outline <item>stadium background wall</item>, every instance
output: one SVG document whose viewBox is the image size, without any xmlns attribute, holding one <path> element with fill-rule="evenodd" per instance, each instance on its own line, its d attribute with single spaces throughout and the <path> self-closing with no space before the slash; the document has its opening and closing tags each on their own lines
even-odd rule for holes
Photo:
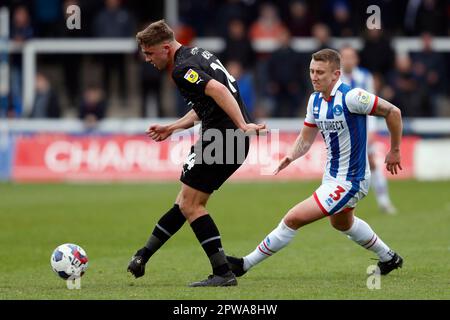
<svg viewBox="0 0 450 320">
<path fill-rule="evenodd" d="M 177 180 L 183 163 L 195 136 L 185 138 L 178 141 L 167 140 L 160 143 L 153 142 L 142 135 L 122 135 L 118 134 L 94 136 L 89 135 L 51 134 L 34 134 L 12 137 L 7 149 L 2 153 L 1 170 L 3 179 L 10 179 L 17 182 L 28 182 L 32 181 L 47 182 L 80 181 L 158 181 Z M 275 177 L 270 174 L 278 162 L 295 140 L 297 134 L 286 132 L 280 132 L 277 144 L 269 139 L 253 137 L 250 154 L 243 166 L 237 171 L 231 180 L 292 180 L 321 179 L 326 161 L 326 153 L 323 141 L 319 138 L 305 157 L 301 158 L 279 175 Z M 437 154 L 438 150 L 431 152 L 433 141 L 423 141 L 413 136 L 404 137 L 402 145 L 402 160 L 403 170 L 399 175 L 391 178 L 398 179 L 418 177 L 423 178 L 445 178 L 445 175 L 435 173 L 431 171 L 424 171 L 427 154 Z M 382 164 L 389 145 L 389 138 L 385 136 L 377 136 L 377 160 Z M 440 142 L 439 147 L 444 143 L 450 150 L 450 141 Z M 421 148 L 417 148 L 420 141 Z"/>
</svg>

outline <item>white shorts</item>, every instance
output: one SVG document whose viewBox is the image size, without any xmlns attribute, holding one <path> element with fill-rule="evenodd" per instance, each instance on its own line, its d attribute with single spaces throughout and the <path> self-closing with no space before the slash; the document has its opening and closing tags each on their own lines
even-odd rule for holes
<svg viewBox="0 0 450 320">
<path fill-rule="evenodd" d="M 313 196 L 323 213 L 327 216 L 342 212 L 346 212 L 351 210 L 356 207 L 357 202 L 366 196 L 369 190 L 370 180 L 354 181 L 337 180 L 329 176 L 324 176 L 321 186 L 314 192 Z"/>
</svg>

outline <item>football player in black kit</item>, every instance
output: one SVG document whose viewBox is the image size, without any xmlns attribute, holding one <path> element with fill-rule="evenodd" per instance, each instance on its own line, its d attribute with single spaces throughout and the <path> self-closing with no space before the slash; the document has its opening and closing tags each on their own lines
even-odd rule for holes
<svg viewBox="0 0 450 320">
<path fill-rule="evenodd" d="M 194 145 L 183 167 L 180 179 L 182 185 L 173 207 L 160 218 L 145 246 L 137 251 L 129 264 L 128 269 L 137 279 L 145 274 L 145 265 L 153 254 L 173 235 L 180 229 L 187 220 L 210 261 L 213 273 L 207 279 L 189 284 L 193 287 L 218 286 L 235 286 L 237 282 L 227 263 L 226 257 L 222 247 L 220 233 L 212 218 L 206 210 L 206 204 L 211 194 L 221 186 L 240 166 L 247 156 L 249 147 L 249 133 L 255 133 L 265 129 L 265 125 L 251 123 L 239 93 L 236 81 L 226 70 L 216 56 L 201 48 L 183 46 L 175 40 L 173 32 L 163 19 L 151 24 L 135 36 L 147 62 L 151 63 L 159 70 L 172 69 L 172 77 L 186 102 L 192 109 L 186 115 L 169 125 L 152 125 L 146 130 L 147 135 L 155 141 L 164 141 L 176 130 L 191 128 L 197 120 L 202 122 L 201 138 Z M 213 156 L 214 162 L 205 158 Z M 214 152 L 208 153 L 213 148 Z M 220 148 L 216 147 L 219 142 Z"/>
</svg>

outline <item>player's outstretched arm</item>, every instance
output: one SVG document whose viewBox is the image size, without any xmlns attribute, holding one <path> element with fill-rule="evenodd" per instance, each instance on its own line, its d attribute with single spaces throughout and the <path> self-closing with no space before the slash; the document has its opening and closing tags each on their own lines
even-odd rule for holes
<svg viewBox="0 0 450 320">
<path fill-rule="evenodd" d="M 258 131 L 266 129 L 266 124 L 260 124 L 246 123 L 238 104 L 236 100 L 227 88 L 221 83 L 213 79 L 207 83 L 205 90 L 205 94 L 213 99 L 227 114 L 232 120 L 237 127 L 245 132 Z"/>
<path fill-rule="evenodd" d="M 390 134 L 391 140 L 391 146 L 390 150 L 386 156 L 385 162 L 387 170 L 393 175 L 398 173 L 398 169 L 402 170 L 401 164 L 400 147 L 401 142 L 403 125 L 402 126 L 401 110 L 389 102 L 383 99 L 379 98 L 378 104 L 372 115 L 384 117 Z"/>
<path fill-rule="evenodd" d="M 314 142 L 316 136 L 319 130 L 315 127 L 304 126 L 301 131 L 290 151 L 280 162 L 277 168 L 275 169 L 274 174 L 275 175 L 282 170 L 288 166 L 289 164 L 307 153 Z"/>
<path fill-rule="evenodd" d="M 146 130 L 146 134 L 155 141 L 162 141 L 168 138 L 171 134 L 177 130 L 187 129 L 192 127 L 199 119 L 195 111 L 191 109 L 187 114 L 173 123 L 168 125 L 160 125 L 156 124 L 152 125 Z"/>
</svg>

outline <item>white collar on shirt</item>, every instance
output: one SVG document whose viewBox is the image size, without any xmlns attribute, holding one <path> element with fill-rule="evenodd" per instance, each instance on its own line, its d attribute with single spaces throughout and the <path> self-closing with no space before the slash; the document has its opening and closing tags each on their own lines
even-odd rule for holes
<svg viewBox="0 0 450 320">
<path fill-rule="evenodd" d="M 331 92 L 330 97 L 335 95 L 337 90 L 342 83 L 342 82 L 339 78 L 338 80 L 334 86 Z M 323 94 L 322 91 L 319 95 L 319 97 L 323 98 Z"/>
</svg>

